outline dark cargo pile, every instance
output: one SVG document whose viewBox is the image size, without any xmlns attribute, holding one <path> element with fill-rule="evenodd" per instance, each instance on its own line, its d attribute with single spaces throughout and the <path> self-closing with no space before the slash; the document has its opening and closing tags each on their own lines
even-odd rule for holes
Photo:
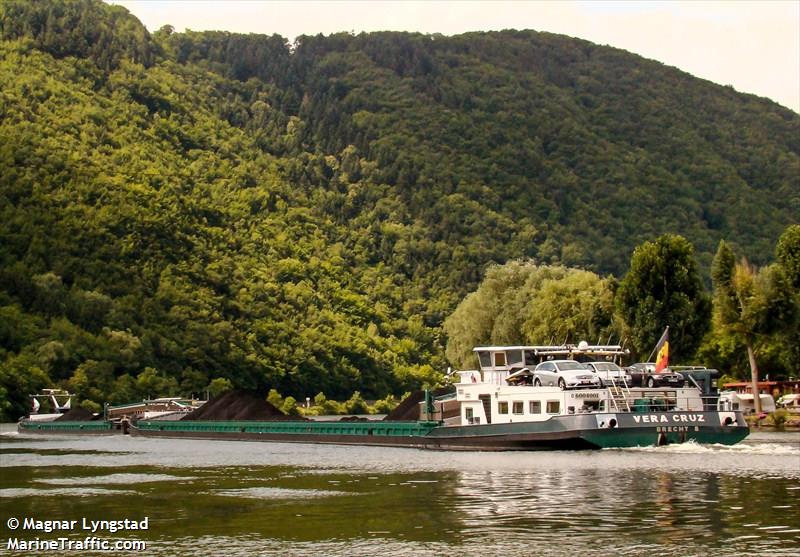
<svg viewBox="0 0 800 557">
<path fill-rule="evenodd" d="M 424 401 L 425 395 L 424 390 L 419 390 L 412 393 L 406 398 L 391 412 L 383 419 L 387 421 L 416 421 L 420 419 L 420 408 L 419 403 Z M 433 397 L 441 396 L 449 393 L 453 390 L 452 387 L 444 387 L 430 391 Z"/>
<path fill-rule="evenodd" d="M 81 407 L 77 407 L 71 409 L 60 416 L 54 421 L 89 421 L 101 419 L 102 415 L 95 416 L 93 412 Z"/>
<path fill-rule="evenodd" d="M 185 416 L 182 420 L 207 421 L 296 421 L 305 420 L 305 418 L 286 415 L 270 403 L 263 397 L 251 392 L 237 390 L 225 393 L 208 401 L 204 405 Z"/>
</svg>

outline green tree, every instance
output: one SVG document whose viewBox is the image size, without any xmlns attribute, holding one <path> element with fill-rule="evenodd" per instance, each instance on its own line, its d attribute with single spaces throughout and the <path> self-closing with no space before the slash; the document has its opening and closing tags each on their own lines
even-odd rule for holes
<svg viewBox="0 0 800 557">
<path fill-rule="evenodd" d="M 363 398 L 360 392 L 355 391 L 351 397 L 345 403 L 346 412 L 350 414 L 365 414 L 369 412 L 369 408 L 366 402 Z"/>
<path fill-rule="evenodd" d="M 610 337 L 619 337 L 619 330 L 614 318 L 614 298 L 610 281 L 591 272 L 559 266 L 539 266 L 532 262 L 514 261 L 502 266 L 493 266 L 487 271 L 487 275 L 476 291 L 468 295 L 443 324 L 448 337 L 446 354 L 452 363 L 462 368 L 475 365 L 472 349 L 476 346 L 490 344 L 540 344 L 604 340 Z"/>
<path fill-rule="evenodd" d="M 211 380 L 206 389 L 208 391 L 209 397 L 215 397 L 220 395 L 233 389 L 233 384 L 229 379 L 217 377 Z"/>
<path fill-rule="evenodd" d="M 560 343 L 564 342 L 575 343 L 585 340 L 591 343 L 604 343 L 610 340 L 621 341 L 619 329 L 614 320 L 614 294 L 607 279 L 602 279 L 592 272 L 579 270 L 570 270 L 563 278 L 545 280 L 538 291 L 533 294 L 528 305 L 523 311 L 525 318 L 522 328 L 527 343 L 533 344 Z"/>
<path fill-rule="evenodd" d="M 800 225 L 795 224 L 788 227 L 780 237 L 776 247 L 776 258 L 782 267 L 794 289 L 800 291 Z"/>
<path fill-rule="evenodd" d="M 654 347 L 666 326 L 670 326 L 670 358 L 677 361 L 686 360 L 693 356 L 710 324 L 710 302 L 703 288 L 691 244 L 683 237 L 676 235 L 664 235 L 651 242 L 646 242 L 635 249 L 631 258 L 630 269 L 620 283 L 616 297 L 616 305 L 626 327 L 636 353 L 643 357 Z"/>
<path fill-rule="evenodd" d="M 790 225 L 782 234 L 776 246 L 776 258 L 794 292 L 794 319 L 789 321 L 780 333 L 781 347 L 781 352 L 784 356 L 785 369 L 792 372 L 800 369 L 800 342 L 796 342 L 800 335 L 800 225 Z"/>
<path fill-rule="evenodd" d="M 758 393 L 759 370 L 757 359 L 759 348 L 765 346 L 774 334 L 796 321 L 798 308 L 790 282 L 782 268 L 778 265 L 757 269 L 744 260 L 737 264 L 733 264 L 732 252 L 725 242 L 721 242 L 712 266 L 714 285 L 714 324 L 722 332 L 739 339 L 746 349 L 751 373 L 752 391 Z M 760 397 L 754 396 L 755 410 L 761 412 Z"/>
</svg>

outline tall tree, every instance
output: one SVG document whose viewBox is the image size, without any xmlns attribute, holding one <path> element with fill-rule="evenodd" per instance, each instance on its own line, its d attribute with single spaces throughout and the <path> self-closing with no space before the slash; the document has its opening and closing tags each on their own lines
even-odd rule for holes
<svg viewBox="0 0 800 557">
<path fill-rule="evenodd" d="M 778 262 L 783 268 L 786 275 L 792 286 L 795 290 L 800 291 L 800 225 L 795 224 L 788 227 L 780 237 L 776 247 L 776 258 Z"/>
<path fill-rule="evenodd" d="M 634 250 L 629 271 L 621 282 L 617 292 L 616 303 L 636 352 L 646 355 L 657 342 L 665 326 L 670 326 L 671 352 L 677 360 L 686 360 L 693 356 L 710 324 L 710 304 L 699 275 L 692 245 L 684 237 L 668 234 L 639 246 Z"/>
<path fill-rule="evenodd" d="M 721 242 L 712 265 L 712 277 L 714 289 L 714 324 L 723 332 L 738 338 L 746 348 L 750 369 L 755 411 L 761 412 L 758 384 L 759 374 L 757 359 L 758 349 L 775 334 L 796 321 L 798 311 L 796 297 L 787 274 L 781 265 L 775 264 L 759 270 L 743 259 L 737 264 L 727 243 Z"/>
<path fill-rule="evenodd" d="M 782 328 L 779 337 L 783 341 L 781 353 L 784 357 L 784 365 L 787 370 L 800 370 L 800 345 L 797 341 L 800 337 L 800 225 L 790 225 L 782 234 L 776 246 L 776 260 L 782 269 L 787 281 L 793 292 L 794 303 L 791 317 L 785 327 Z"/>
</svg>

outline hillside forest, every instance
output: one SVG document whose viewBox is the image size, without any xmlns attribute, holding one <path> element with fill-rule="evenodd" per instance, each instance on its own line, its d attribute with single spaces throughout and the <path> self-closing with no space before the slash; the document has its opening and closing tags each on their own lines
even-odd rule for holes
<svg viewBox="0 0 800 557">
<path fill-rule="evenodd" d="M 371 401 L 442 383 L 447 366 L 471 366 L 469 344 L 614 340 L 644 359 L 668 323 L 677 363 L 706 363 L 742 379 L 750 374 L 748 351 L 755 355 L 762 373 L 775 377 L 798 373 L 798 274 L 800 246 L 800 115 L 769 100 L 744 94 L 621 50 L 559 35 L 522 30 L 444 36 L 391 32 L 300 37 L 291 43 L 277 35 L 241 35 L 221 31 L 180 33 L 168 26 L 151 33 L 125 9 L 95 0 L 0 1 L 0 419 L 15 419 L 28 411 L 29 395 L 43 388 L 66 387 L 88 409 L 155 396 L 203 396 L 235 387 L 330 402 L 360 396 Z"/>
</svg>

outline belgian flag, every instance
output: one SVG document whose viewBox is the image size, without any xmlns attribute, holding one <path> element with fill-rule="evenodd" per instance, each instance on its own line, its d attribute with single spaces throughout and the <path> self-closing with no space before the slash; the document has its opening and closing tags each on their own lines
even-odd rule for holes
<svg viewBox="0 0 800 557">
<path fill-rule="evenodd" d="M 668 337 L 669 327 L 667 326 L 656 346 L 655 350 L 656 354 L 655 367 L 655 373 L 661 373 L 669 366 L 669 342 Z"/>
</svg>

